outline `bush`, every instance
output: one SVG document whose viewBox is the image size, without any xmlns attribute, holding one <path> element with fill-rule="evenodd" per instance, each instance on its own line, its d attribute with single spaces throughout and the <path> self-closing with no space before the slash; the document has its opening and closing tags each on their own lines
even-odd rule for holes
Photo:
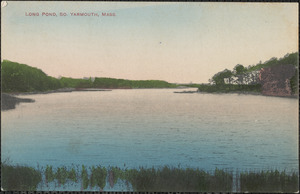
<svg viewBox="0 0 300 194">
<path fill-rule="evenodd" d="M 37 189 L 37 186 L 42 179 L 41 173 L 33 168 L 24 166 L 12 166 L 4 164 L 1 164 L 1 183 L 4 190 L 11 191 L 33 191 Z"/>
</svg>

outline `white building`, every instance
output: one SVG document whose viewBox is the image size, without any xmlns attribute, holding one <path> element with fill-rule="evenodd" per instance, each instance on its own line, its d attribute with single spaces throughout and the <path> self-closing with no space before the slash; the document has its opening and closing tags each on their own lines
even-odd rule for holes
<svg viewBox="0 0 300 194">
<path fill-rule="evenodd" d="M 242 74 L 238 75 L 230 77 L 231 78 L 224 78 L 224 83 L 227 84 L 232 84 L 236 85 L 241 84 L 245 85 L 256 84 L 259 82 L 259 78 L 260 70 L 258 70 L 256 71 L 249 72 Z"/>
</svg>

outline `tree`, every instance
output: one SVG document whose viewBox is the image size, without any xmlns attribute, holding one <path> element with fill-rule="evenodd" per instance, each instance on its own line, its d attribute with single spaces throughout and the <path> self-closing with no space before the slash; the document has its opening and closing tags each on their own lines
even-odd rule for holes
<svg viewBox="0 0 300 194">
<path fill-rule="evenodd" d="M 233 74 L 230 70 L 226 69 L 224 70 L 220 72 L 219 72 L 212 77 L 213 82 L 216 84 L 225 84 L 224 79 L 225 78 L 231 78 L 229 77 L 233 76 Z"/>
<path fill-rule="evenodd" d="M 243 73 L 247 70 L 243 65 L 239 64 L 237 64 L 234 68 L 235 74 L 238 75 Z"/>
</svg>

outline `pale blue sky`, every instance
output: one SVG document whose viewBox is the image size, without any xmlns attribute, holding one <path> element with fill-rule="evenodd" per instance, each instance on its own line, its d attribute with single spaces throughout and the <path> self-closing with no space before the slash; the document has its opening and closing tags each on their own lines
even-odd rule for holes
<svg viewBox="0 0 300 194">
<path fill-rule="evenodd" d="M 181 83 L 192 82 L 197 83 L 206 82 L 216 73 L 226 68 L 231 69 L 238 63 L 246 66 L 275 57 L 281 57 L 288 53 L 298 51 L 298 3 L 292 3 L 178 3 L 92 2 L 8 2 L 7 6 L 2 9 L 2 34 L 1 38 L 2 58 L 30 65 L 41 69 L 47 74 L 55 77 L 64 76 L 77 78 L 93 76 L 132 79 L 155 79 Z M 101 17 L 89 17 L 71 16 L 69 12 L 91 12 L 98 13 Z M 42 12 L 65 12 L 69 15 L 65 17 L 49 17 L 41 16 Z M 115 17 L 102 17 L 101 12 L 115 12 Z M 40 16 L 36 17 L 25 16 L 26 12 L 39 12 Z"/>
</svg>

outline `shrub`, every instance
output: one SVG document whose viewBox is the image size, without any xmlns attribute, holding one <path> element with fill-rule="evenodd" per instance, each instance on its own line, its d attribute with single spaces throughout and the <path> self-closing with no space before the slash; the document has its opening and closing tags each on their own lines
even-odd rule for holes
<svg viewBox="0 0 300 194">
<path fill-rule="evenodd" d="M 32 191 L 36 190 L 37 186 L 42 179 L 41 173 L 33 168 L 24 166 L 12 166 L 4 164 L 1 164 L 1 183 L 4 190 L 13 191 Z"/>
</svg>

